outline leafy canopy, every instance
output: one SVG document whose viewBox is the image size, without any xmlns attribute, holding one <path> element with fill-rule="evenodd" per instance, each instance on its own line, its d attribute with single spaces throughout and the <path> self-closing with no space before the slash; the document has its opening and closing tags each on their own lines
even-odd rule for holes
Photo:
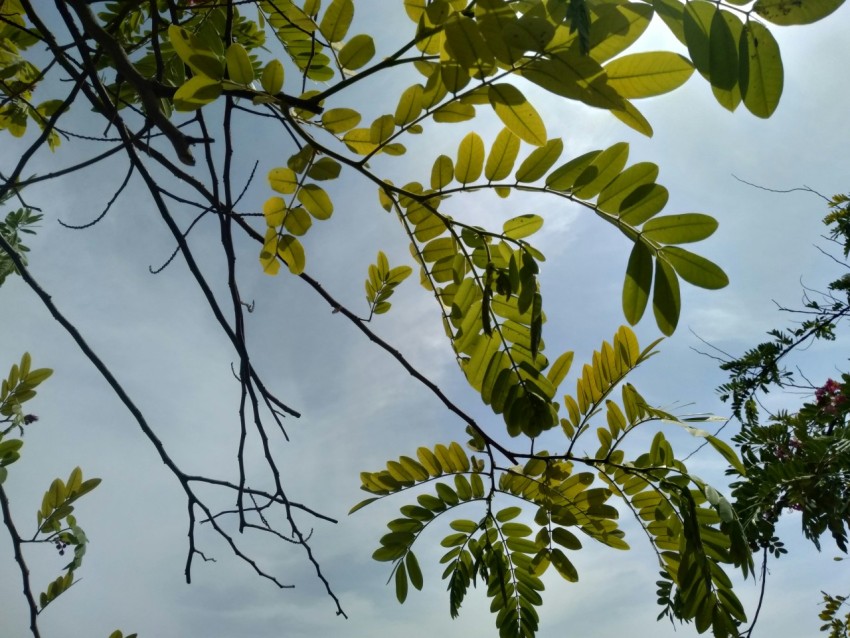
<svg viewBox="0 0 850 638">
<path fill-rule="evenodd" d="M 120 152 L 130 167 L 103 214 L 134 175 L 142 180 L 217 319 L 237 351 L 241 431 L 256 427 L 275 488 L 270 494 L 246 485 L 243 449 L 239 450 L 240 483 L 214 482 L 218 488 L 236 491 L 239 530 L 269 527 L 255 498 L 284 508 L 293 531 L 291 541 L 304 547 L 340 613 L 344 613 L 291 514 L 264 422 L 270 416 L 285 437 L 282 417 L 299 415 L 269 392 L 249 358 L 233 243 L 235 231 L 256 242 L 261 272 L 298 275 L 440 397 L 466 424 L 474 457 L 457 443 L 426 447 L 361 476 L 366 502 L 416 488 L 417 495 L 388 526 L 373 557 L 391 564 L 399 601 L 424 581 L 413 547 L 432 520 L 459 507 L 479 507 L 473 518 L 455 518 L 443 543 L 451 613 L 456 615 L 471 584 L 484 584 L 501 636 L 535 636 L 544 575 L 550 566 L 568 582 L 579 579 L 569 553 L 581 549 L 580 535 L 617 549 L 627 549 L 614 501 L 634 515 L 658 557 L 660 615 L 695 622 L 697 630 L 730 637 L 747 618 L 723 566 L 749 573 L 752 567 L 745 531 L 731 503 L 689 471 L 659 431 L 648 450 L 634 455 L 623 448 L 627 435 L 650 420 L 669 420 L 706 439 L 728 463 L 744 471 L 731 447 L 648 403 L 624 377 L 653 354 L 655 344 L 641 349 L 632 330 L 624 325 L 581 368 L 572 394 L 560 389 L 573 364 L 571 350 L 549 359 L 542 334 L 547 318 L 538 277 L 545 256 L 531 243 L 546 217 L 524 211 L 493 228 L 464 222 L 464 207 L 483 190 L 505 199 L 534 192 L 559 205 L 569 202 L 613 227 L 629 240 L 621 304 L 628 324 L 639 323 L 649 306 L 662 334 L 673 334 L 681 313 L 680 281 L 710 290 L 729 283 L 721 267 L 685 246 L 712 236 L 718 221 L 704 213 L 665 211 L 668 195 L 654 163 L 630 160 L 625 141 L 564 159 L 564 140 L 551 136 L 533 100 L 545 94 L 607 111 L 639 134 L 652 135 L 652 127 L 633 102 L 677 89 L 697 71 L 722 107 L 769 118 L 778 105 L 784 82 L 780 51 L 768 25 L 808 24 L 831 14 L 842 0 L 722 2 L 663 0 L 620 2 L 589 0 L 405 0 L 409 39 L 392 52 L 367 33 L 351 33 L 355 11 L 354 0 L 136 1 L 100 5 L 72 0 L 47 8 L 27 0 L 2 0 L 0 31 L 0 128 L 19 138 L 34 126 L 41 132 L 0 187 L 0 201 L 51 180 L 54 175 L 22 177 L 30 156 L 44 144 L 61 155 L 64 124 L 82 100 L 118 135 L 118 146 L 62 172 L 81 170 Z M 340 305 L 309 274 L 306 240 L 346 202 L 330 185 L 344 177 L 373 183 L 379 206 L 397 218 L 423 286 L 433 293 L 449 345 L 469 384 L 505 425 L 483 427 L 463 413 L 365 324 L 391 308 L 389 297 L 414 270 L 403 264 L 392 267 L 382 250 L 366 273 L 366 318 Z M 269 189 L 261 212 L 245 212 L 234 169 L 252 163 L 235 149 L 241 121 L 289 148 L 283 165 L 263 167 Z M 226 319 L 184 236 L 205 216 L 220 225 L 234 320 Z M 183 474 L 114 379 L 114 388 L 185 490 L 191 511 L 188 580 L 194 553 L 194 508 L 201 508 L 219 535 L 261 575 L 281 585 L 244 555 L 190 485 L 214 481 Z M 27 210 L 10 214 L 0 229 L 0 278 L 17 271 L 38 291 L 26 270 L 17 233 L 38 219 Z M 456 152 L 429 157 L 430 173 L 404 161 L 408 146 L 460 123 Z M 657 15 L 683 45 L 680 51 L 629 52 Z M 379 115 L 363 118 L 363 88 L 382 86 Z M 468 128 L 489 111 L 503 127 L 494 135 Z M 547 431 L 560 434 L 555 452 L 535 451 L 535 440 Z M 397 67 L 412 84 L 396 92 L 381 79 Z M 202 211 L 192 224 L 178 224 L 172 211 L 182 206 Z M 36 46 L 49 50 L 52 61 L 41 70 L 28 57 Z M 397 184 L 386 177 L 387 167 L 412 174 Z M 593 455 L 578 452 L 594 434 L 600 444 Z M 501 502 L 524 503 L 534 523 L 520 519 L 521 508 Z M 112 377 L 93 353 L 83 349 L 108 379 Z M 511 438 L 511 449 L 500 443 L 502 430 Z"/>
</svg>

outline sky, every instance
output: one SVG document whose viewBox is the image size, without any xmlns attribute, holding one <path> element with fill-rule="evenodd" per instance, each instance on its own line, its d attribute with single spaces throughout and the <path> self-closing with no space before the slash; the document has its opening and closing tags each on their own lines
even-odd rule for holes
<svg viewBox="0 0 850 638">
<path fill-rule="evenodd" d="M 285 422 L 291 441 L 275 440 L 289 496 L 339 520 L 335 526 L 304 518 L 315 551 L 349 618 L 340 619 L 299 549 L 254 536 L 243 541 L 271 572 L 296 588 L 281 590 L 258 578 L 209 532 L 198 531 L 203 551 L 217 562 L 196 563 L 191 587 L 183 581 L 187 522 L 183 493 L 116 396 L 19 278 L 10 278 L 0 291 L 0 367 L 12 364 L 27 349 L 35 364 L 56 370 L 27 408 L 41 418 L 27 432 L 22 460 L 11 467 L 6 487 L 20 528 L 29 530 L 46 487 L 78 465 L 104 482 L 77 505 L 78 519 L 91 541 L 77 585 L 41 615 L 42 636 L 106 636 L 117 627 L 144 637 L 319 636 L 362 638 L 377 635 L 492 637 L 495 633 L 484 591 L 471 592 L 457 620 L 450 620 L 436 532 L 424 538 L 417 552 L 426 584 L 399 606 L 387 581 L 390 567 L 369 557 L 405 498 L 390 498 L 348 517 L 349 507 L 363 498 L 357 476 L 419 446 L 464 439 L 463 426 L 428 392 L 306 286 L 285 273 L 273 278 L 260 273 L 254 244 L 239 244 L 243 296 L 257 303 L 247 326 L 254 361 L 279 397 L 304 415 Z M 820 252 L 824 201 L 808 193 L 777 194 L 747 186 L 734 177 L 779 190 L 805 185 L 827 195 L 847 191 L 847 72 L 850 44 L 844 34 L 850 11 L 846 6 L 818 25 L 772 30 L 781 44 L 786 92 L 771 120 L 725 111 L 714 101 L 707 83 L 694 76 L 681 90 L 637 104 L 656 129 L 653 139 L 641 138 L 608 114 L 529 91 L 552 136 L 563 136 L 566 158 L 623 140 L 631 143 L 630 161 L 655 161 L 671 194 L 667 212 L 706 212 L 720 220 L 720 230 L 698 250 L 725 268 L 732 284 L 713 293 L 684 285 L 680 329 L 631 380 L 652 403 L 685 411 L 729 414 L 713 390 L 725 379 L 697 336 L 729 353 L 741 353 L 786 319 L 775 308 L 800 304 L 801 284 L 822 287 L 841 271 Z M 168 259 L 174 244 L 136 180 L 102 222 L 85 231 L 70 231 L 57 223 L 82 224 L 97 216 L 126 168 L 117 161 L 26 193 L 46 214 L 37 236 L 29 241 L 31 271 L 112 370 L 186 472 L 234 473 L 238 390 L 229 367 L 235 357 L 179 257 L 158 276 L 148 272 Z M 502 202 L 476 194 L 458 203 L 457 216 L 494 227 L 513 215 L 535 212 L 547 220 L 535 243 L 548 257 L 541 279 L 547 307 L 546 343 L 550 357 L 571 348 L 581 362 L 623 322 L 619 299 L 629 246 L 610 229 L 575 207 L 513 196 Z M 634 549 L 625 553 L 588 544 L 574 556 L 581 580 L 574 585 L 547 576 L 540 636 L 691 636 L 695 628 L 655 622 L 655 564 L 635 528 L 622 521 Z M 336 213 L 306 236 L 307 270 L 346 306 L 366 312 L 361 283 L 378 250 L 387 252 L 391 264 L 412 263 L 397 223 L 379 208 L 373 186 L 345 178 L 334 186 Z M 795 638 L 817 634 L 819 590 L 847 593 L 848 572 L 827 542 L 821 555 L 798 538 L 799 521 L 789 515 L 780 529 L 792 553 L 771 565 L 766 598 L 755 636 Z M 457 370 L 432 297 L 411 279 L 393 296 L 393 311 L 375 321 L 374 329 L 482 423 L 498 432 L 502 419 L 492 418 Z M 401 178 L 427 180 L 435 156 L 454 153 L 465 125 L 430 125 L 400 163 L 377 158 L 372 167 Z M 9 541 L 0 533 L 0 637 L 27 636 L 27 617 Z M 376 40 L 398 42 L 400 25 L 408 26 L 400 4 L 366 0 L 356 4 L 362 30 L 377 16 Z M 189 242 L 220 296 L 226 288 L 215 222 L 194 229 Z M 847 338 L 809 348 L 799 359 L 811 379 L 824 380 L 846 367 Z M 260 174 L 285 162 L 288 147 L 241 122 L 238 129 L 240 149 L 260 161 Z M 402 74 L 364 88 L 360 96 L 374 115 L 395 109 L 396 90 L 414 82 Z M 26 547 L 35 587 L 54 579 L 65 562 L 49 547 Z M 31 169 L 41 174 L 87 151 L 69 141 L 56 156 L 39 155 Z M 721 460 L 704 451 L 688 462 L 693 472 L 724 484 Z M 258 211 L 271 192 L 262 178 L 248 191 L 245 208 Z M 657 24 L 641 49 L 680 47 Z M 688 452 L 696 442 L 661 424 L 677 451 Z M 19 146 L 5 137 L 0 169 L 6 174 Z M 750 579 L 737 590 L 750 611 L 759 591 Z M 642 344 L 658 337 L 649 317 L 635 328 Z M 491 117 L 472 125 L 487 140 L 501 128 Z M 771 407 L 796 406 L 801 397 L 770 395 Z"/>
</svg>

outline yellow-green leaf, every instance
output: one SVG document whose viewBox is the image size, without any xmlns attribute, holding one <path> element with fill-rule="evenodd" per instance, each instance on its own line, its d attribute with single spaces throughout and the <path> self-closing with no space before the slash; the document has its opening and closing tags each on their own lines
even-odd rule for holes
<svg viewBox="0 0 850 638">
<path fill-rule="evenodd" d="M 355 36 L 345 44 L 338 54 L 338 59 L 341 66 L 346 69 L 351 70 L 355 70 L 360 68 L 367 64 L 375 55 L 375 47 L 373 39 L 368 35 L 363 34 Z"/>
<path fill-rule="evenodd" d="M 480 177 L 483 169 L 485 151 L 482 139 L 474 132 L 470 132 L 460 142 L 458 151 L 457 160 L 455 164 L 455 178 L 462 184 L 467 184 L 475 181 Z"/>
<path fill-rule="evenodd" d="M 541 146 L 546 143 L 547 137 L 545 125 L 541 117 L 519 89 L 509 83 L 491 84 L 488 93 L 489 100 L 494 110 L 505 126 L 518 136 L 522 140 L 534 145 Z"/>
<path fill-rule="evenodd" d="M 762 118 L 769 118 L 777 107 L 783 90 L 784 74 L 779 46 L 770 31 L 758 22 L 748 21 L 744 28 L 745 32 L 740 42 L 740 86 L 744 104 L 752 114 Z"/>
<path fill-rule="evenodd" d="M 642 241 L 637 240 L 634 245 L 628 262 L 622 294 L 622 306 L 626 320 L 632 325 L 638 323 L 643 315 L 647 304 L 652 283 L 653 266 L 651 252 Z"/>
<path fill-rule="evenodd" d="M 619 208 L 623 201 L 637 188 L 644 185 L 653 183 L 657 177 L 659 172 L 658 166 L 650 162 L 640 162 L 629 167 L 621 173 L 601 191 L 597 199 L 597 205 L 600 210 L 615 214 L 619 212 Z"/>
<path fill-rule="evenodd" d="M 770 22 L 783 26 L 809 24 L 817 21 L 829 15 L 841 6 L 845 0 L 757 0 L 752 8 L 755 13 Z"/>
<path fill-rule="evenodd" d="M 680 314 L 681 300 L 677 276 L 670 264 L 662 258 L 657 257 L 653 295 L 653 311 L 657 325 L 663 334 L 669 336 L 675 331 Z"/>
<path fill-rule="evenodd" d="M 245 85 L 250 85 L 254 78 L 254 72 L 252 64 L 246 49 L 240 43 L 233 43 L 228 48 L 225 55 L 229 79 L 234 82 Z"/>
<path fill-rule="evenodd" d="M 292 234 L 298 236 L 302 236 L 308 231 L 312 224 L 312 219 L 303 207 L 295 207 L 288 211 L 283 220 L 283 227 Z"/>
<path fill-rule="evenodd" d="M 294 193 L 297 187 L 298 181 L 297 175 L 293 170 L 283 167 L 279 167 L 270 170 L 268 176 L 271 187 L 274 191 L 284 194 L 290 194 Z"/>
<path fill-rule="evenodd" d="M 319 24 L 319 29 L 329 43 L 339 42 L 343 40 L 351 24 L 354 14 L 354 5 L 352 0 L 332 0 Z"/>
<path fill-rule="evenodd" d="M 401 96 L 395 112 L 395 124 L 398 126 L 405 126 L 416 120 L 419 116 L 422 110 L 423 87 L 419 84 L 415 84 L 404 91 Z"/>
<path fill-rule="evenodd" d="M 598 155 L 578 177 L 574 186 L 574 194 L 581 199 L 592 199 L 621 172 L 628 158 L 628 143 L 620 142 L 610 147 Z"/>
<path fill-rule="evenodd" d="M 272 95 L 276 95 L 282 90 L 284 79 L 284 68 L 279 60 L 274 59 L 266 64 L 261 75 L 261 85 L 264 91 Z"/>
<path fill-rule="evenodd" d="M 264 217 L 269 228 L 276 228 L 282 224 L 287 211 L 287 206 L 285 201 L 279 197 L 272 197 L 265 201 L 263 208 Z"/>
<path fill-rule="evenodd" d="M 646 239 L 656 242 L 667 244 L 679 244 L 700 241 L 712 235 L 718 227 L 718 221 L 711 216 L 695 213 L 660 216 L 649 220 L 644 225 L 641 232 Z"/>
<path fill-rule="evenodd" d="M 454 179 L 454 167 L 451 158 L 445 155 L 440 155 L 436 160 L 432 168 L 431 179 L 431 188 L 435 190 L 440 190 L 449 184 Z"/>
<path fill-rule="evenodd" d="M 297 275 L 302 273 L 306 264 L 304 251 L 302 246 L 296 237 L 288 234 L 285 234 L 279 238 L 277 245 L 277 253 L 287 264 L 291 273 Z"/>
<path fill-rule="evenodd" d="M 314 184 L 305 184 L 298 190 L 297 197 L 307 211 L 315 218 L 321 220 L 326 220 L 333 214 L 333 205 L 327 193 L 320 187 Z"/>
<path fill-rule="evenodd" d="M 698 287 L 709 289 L 717 289 L 725 287 L 729 282 L 728 278 L 721 268 L 707 259 L 676 246 L 668 246 L 659 250 L 659 255 L 663 255 L 673 267 L 681 278 Z"/>
<path fill-rule="evenodd" d="M 485 177 L 490 181 L 496 181 L 505 179 L 511 174 L 520 146 L 520 138 L 516 135 L 508 128 L 504 128 L 497 136 L 490 151 L 484 170 Z"/>
<path fill-rule="evenodd" d="M 168 27 L 169 38 L 174 50 L 180 58 L 195 74 L 203 75 L 210 79 L 219 80 L 223 77 L 224 65 L 221 59 L 195 35 L 181 27 L 173 24 Z"/>
<path fill-rule="evenodd" d="M 544 176 L 559 158 L 563 150 L 563 142 L 559 137 L 548 141 L 541 147 L 534 149 L 518 168 L 515 177 L 517 182 L 526 183 L 534 182 Z"/>
<path fill-rule="evenodd" d="M 347 108 L 336 108 L 325 111 L 322 115 L 322 123 L 327 130 L 333 133 L 339 134 L 349 130 L 357 126 L 361 120 L 361 116 L 357 111 Z"/>
<path fill-rule="evenodd" d="M 612 61 L 605 67 L 609 85 L 625 98 L 630 99 L 650 97 L 662 94 L 678 88 L 692 75 L 694 68 L 687 59 L 673 52 L 662 51 L 637 53 L 623 56 Z"/>
<path fill-rule="evenodd" d="M 178 88 L 174 95 L 173 100 L 175 110 L 180 111 L 191 111 L 199 109 L 217 99 L 221 93 L 222 89 L 222 85 L 220 81 L 204 75 L 195 75 Z"/>
<path fill-rule="evenodd" d="M 536 232 L 542 227 L 544 220 L 537 215 L 531 214 L 520 215 L 505 222 L 503 226 L 503 231 L 506 236 L 515 239 L 520 239 L 531 235 Z"/>
</svg>

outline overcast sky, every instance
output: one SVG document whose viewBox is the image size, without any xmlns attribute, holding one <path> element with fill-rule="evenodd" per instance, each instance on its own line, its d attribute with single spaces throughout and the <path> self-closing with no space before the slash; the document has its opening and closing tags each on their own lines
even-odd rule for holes
<svg viewBox="0 0 850 638">
<path fill-rule="evenodd" d="M 30 533 L 41 496 L 56 474 L 65 477 L 76 464 L 104 483 L 78 504 L 78 519 L 92 540 L 77 585 L 40 617 L 44 636 L 106 636 L 117 627 L 145 638 L 315 636 L 366 638 L 377 635 L 490 637 L 496 634 L 484 591 L 470 592 L 459 619 L 451 621 L 439 557 L 439 532 L 425 537 L 416 551 L 425 574 L 425 589 L 398 606 L 392 587 L 385 587 L 390 565 L 371 561 L 371 552 L 405 498 L 388 499 L 348 517 L 347 510 L 361 498 L 358 475 L 421 446 L 464 439 L 463 427 L 435 398 L 300 281 L 283 273 L 273 279 L 260 273 L 254 244 L 239 245 L 243 296 L 257 302 L 247 327 L 255 362 L 278 397 L 304 414 L 285 423 L 292 442 L 275 441 L 289 496 L 339 520 L 336 526 L 304 518 L 316 552 L 350 620 L 339 619 L 299 549 L 253 536 L 241 540 L 269 571 L 297 588 L 279 591 L 236 560 L 217 538 L 202 529 L 197 533 L 202 550 L 218 562 L 195 564 L 193 585 L 183 582 L 187 521 L 183 493 L 118 399 L 19 278 L 10 278 L 1 290 L 0 367 L 12 364 L 28 349 L 36 365 L 57 370 L 28 408 L 41 418 L 28 432 L 22 460 L 11 467 L 7 487 L 19 527 Z M 727 352 L 740 353 L 784 321 L 773 301 L 793 307 L 801 298 L 800 282 L 819 288 L 836 276 L 838 267 L 814 248 L 823 230 L 824 201 L 807 193 L 773 194 L 744 185 L 732 176 L 775 189 L 806 185 L 825 194 L 847 191 L 848 7 L 818 25 L 787 29 L 773 28 L 783 51 L 786 81 L 782 102 L 770 121 L 720 108 L 699 76 L 675 93 L 638 104 L 655 128 L 655 137 L 643 140 L 610 115 L 539 94 L 528 93 L 546 121 L 550 137 L 563 136 L 566 158 L 625 139 L 631 143 L 630 162 L 655 161 L 671 194 L 667 212 L 707 212 L 720 220 L 720 230 L 697 250 L 723 266 L 732 283 L 717 293 L 684 286 L 680 329 L 632 380 L 655 405 L 728 414 L 713 390 L 725 379 L 712 360 L 692 351 L 705 348 L 688 329 Z M 28 192 L 29 202 L 44 209 L 45 219 L 31 245 L 31 271 L 114 372 L 184 470 L 234 476 L 239 388 L 229 371 L 234 355 L 179 257 L 158 277 L 147 272 L 167 260 L 174 243 L 136 180 L 103 221 L 87 231 L 67 231 L 56 220 L 79 224 L 96 218 L 126 167 L 117 161 Z M 550 357 L 572 348 L 580 362 L 624 321 L 618 304 L 629 244 L 584 210 L 514 195 L 504 202 L 475 194 L 451 213 L 494 228 L 513 215 L 535 212 L 547 220 L 535 244 L 548 256 L 541 279 L 547 306 L 546 344 Z M 634 550 L 624 553 L 588 544 L 574 557 L 581 581 L 572 585 L 547 577 L 540 636 L 673 636 L 670 623 L 656 623 L 656 566 L 637 529 L 622 521 Z M 348 307 L 366 312 L 361 283 L 378 249 L 384 249 L 393 265 L 410 262 L 406 241 L 395 221 L 378 207 L 374 187 L 352 177 L 334 186 L 336 212 L 330 221 L 315 225 L 305 240 L 308 270 Z M 817 634 L 819 590 L 847 594 L 848 572 L 827 542 L 822 556 L 797 538 L 800 521 L 791 516 L 782 529 L 792 555 L 771 564 L 766 600 L 755 636 L 795 638 Z M 393 311 L 375 321 L 375 329 L 482 423 L 498 433 L 502 418 L 492 418 L 457 370 L 432 298 L 411 279 L 395 294 Z M 429 125 L 423 141 L 398 163 L 378 158 L 372 167 L 402 179 L 427 181 L 433 159 L 442 151 L 454 156 L 464 125 Z M 0 533 L 0 637 L 26 636 L 27 616 L 9 540 Z M 216 222 L 194 229 L 190 243 L 220 294 L 225 280 Z M 848 339 L 805 352 L 806 372 L 816 383 L 847 369 Z M 240 149 L 265 171 L 285 162 L 289 149 L 240 124 Z M 397 39 L 402 3 L 371 0 L 356 3 L 363 18 L 380 15 L 379 35 Z M 47 547 L 27 547 L 35 587 L 48 583 L 66 562 Z M 373 115 L 394 109 L 398 94 L 386 88 L 419 80 L 396 76 L 390 84 L 374 83 L 361 93 Z M 705 451 L 689 462 L 694 473 L 723 482 L 720 460 Z M 31 169 L 42 174 L 81 152 L 69 141 L 56 156 L 41 156 Z M 259 210 L 270 192 L 263 178 L 248 192 L 245 209 Z M 679 47 L 660 27 L 641 48 Z M 472 125 L 488 141 L 501 126 L 485 116 Z M 7 174 L 17 147 L 4 136 L 0 170 Z M 663 426 L 680 452 L 690 451 L 694 441 Z M 650 317 L 636 328 L 644 344 L 658 336 Z M 750 580 L 738 592 L 752 611 L 758 590 Z M 772 405 L 797 406 L 800 397 L 771 396 Z M 696 635 L 692 627 L 681 627 L 674 635 Z"/>
</svg>

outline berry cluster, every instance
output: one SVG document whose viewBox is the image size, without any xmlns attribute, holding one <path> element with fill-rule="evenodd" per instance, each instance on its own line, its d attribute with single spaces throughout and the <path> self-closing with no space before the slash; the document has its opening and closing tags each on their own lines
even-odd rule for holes
<svg viewBox="0 0 850 638">
<path fill-rule="evenodd" d="M 54 541 L 55 546 L 60 556 L 63 556 L 67 547 L 68 547 L 68 543 L 64 541 L 57 537 Z"/>
</svg>

